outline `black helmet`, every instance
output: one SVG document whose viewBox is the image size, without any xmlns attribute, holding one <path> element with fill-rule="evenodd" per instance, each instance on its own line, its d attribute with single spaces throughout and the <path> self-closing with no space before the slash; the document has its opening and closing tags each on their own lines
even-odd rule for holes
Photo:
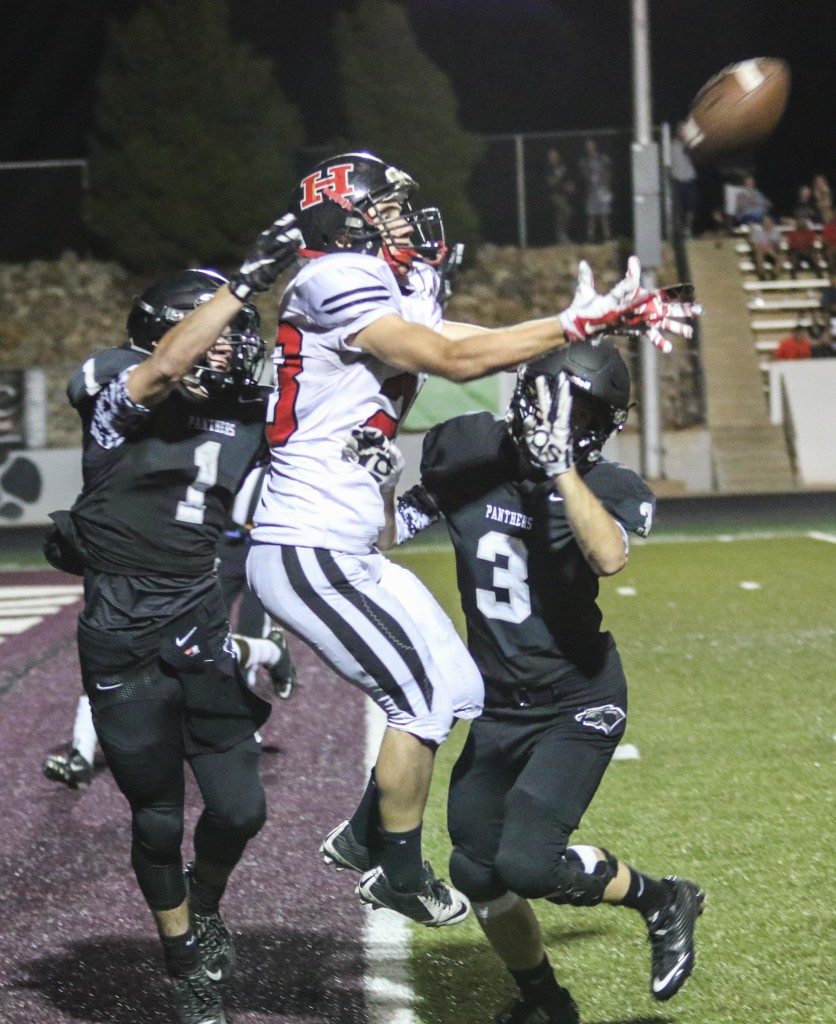
<svg viewBox="0 0 836 1024">
<path fill-rule="evenodd" d="M 150 353 L 165 333 L 198 306 L 210 299 L 227 280 L 223 275 L 211 269 L 188 269 L 160 280 L 135 299 L 127 320 L 129 347 Z M 228 368 L 223 371 L 210 366 L 205 355 L 195 366 L 192 373 L 185 379 L 187 383 L 199 384 L 211 393 L 229 388 L 250 386 L 258 382 L 265 354 L 265 344 L 259 335 L 260 315 L 253 305 L 244 305 L 231 322 L 228 339 L 233 349 Z"/>
<path fill-rule="evenodd" d="M 603 445 L 613 432 L 621 430 L 626 422 L 630 400 L 630 380 L 627 368 L 617 347 L 608 340 L 578 342 L 568 344 L 540 359 L 520 367 L 516 386 L 505 418 L 511 435 L 518 444 L 523 437 L 523 422 L 530 414 L 536 400 L 535 379 L 540 376 L 547 377 L 553 394 L 557 376 L 561 371 L 566 373 L 570 382 L 573 401 L 571 423 L 575 464 L 592 463 L 600 458 Z"/>
<path fill-rule="evenodd" d="M 408 269 L 416 259 L 436 266 L 446 254 L 442 216 L 437 208 L 411 209 L 410 200 L 419 186 L 408 173 L 384 162 L 369 152 L 338 154 L 320 163 L 302 179 L 290 204 L 306 243 L 301 255 L 319 255 L 332 252 L 351 251 L 375 255 L 382 247 L 384 258 L 395 268 Z M 377 203 L 394 200 L 402 204 L 401 219 L 412 226 L 412 235 L 407 245 L 396 240 L 376 215 Z"/>
</svg>

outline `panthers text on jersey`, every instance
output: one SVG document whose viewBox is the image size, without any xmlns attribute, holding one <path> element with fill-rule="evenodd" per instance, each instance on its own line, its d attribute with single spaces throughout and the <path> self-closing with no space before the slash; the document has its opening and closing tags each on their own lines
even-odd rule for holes
<svg viewBox="0 0 836 1024">
<path fill-rule="evenodd" d="M 383 503 L 375 479 L 357 463 L 342 460 L 342 449 L 353 428 L 362 425 L 378 426 L 388 438 L 395 436 L 422 383 L 422 377 L 391 367 L 352 344 L 356 334 L 381 317 L 395 314 L 410 322 L 436 328 L 442 321 L 438 301 L 439 277 L 426 264 L 415 264 L 401 286 L 386 263 L 374 256 L 346 252 L 329 254 L 312 260 L 296 275 L 283 296 L 274 362 L 276 368 L 275 389 L 268 406 L 267 437 L 271 447 L 271 467 L 255 517 L 253 541 L 360 553 L 370 551 L 384 522 Z"/>
<path fill-rule="evenodd" d="M 87 564 L 96 571 L 112 574 L 202 576 L 213 572 L 218 540 L 239 485 L 252 463 L 264 454 L 263 423 L 267 389 L 254 389 L 248 393 L 232 392 L 201 400 L 179 387 L 150 409 L 135 405 L 118 390 L 125 371 L 146 357 L 144 353 L 113 347 L 90 356 L 71 376 L 67 394 L 83 421 L 83 488 L 70 513 Z"/>
<path fill-rule="evenodd" d="M 455 552 L 458 584 L 467 625 L 468 647 L 487 685 L 497 688 L 557 682 L 567 671 L 594 671 L 609 636 L 600 632 L 602 616 L 596 602 L 599 584 L 575 540 L 560 498 L 549 479 L 521 480 L 518 473 L 519 455 L 503 423 L 487 412 L 457 417 L 432 429 L 425 438 L 421 470 L 422 482 L 437 499 L 445 517 Z M 624 530 L 644 536 L 650 531 L 655 504 L 653 493 L 635 472 L 619 464 L 603 459 L 583 471 L 583 480 Z"/>
</svg>

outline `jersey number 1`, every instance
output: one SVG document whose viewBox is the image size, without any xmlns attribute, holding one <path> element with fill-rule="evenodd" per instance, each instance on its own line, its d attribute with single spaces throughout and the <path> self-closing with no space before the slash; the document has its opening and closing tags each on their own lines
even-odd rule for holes
<svg viewBox="0 0 836 1024">
<path fill-rule="evenodd" d="M 194 460 L 197 471 L 195 482 L 187 488 L 185 500 L 179 501 L 175 515 L 177 521 L 201 526 L 204 521 L 206 492 L 217 482 L 219 457 L 222 445 L 215 441 L 206 441 L 195 449 Z"/>
</svg>

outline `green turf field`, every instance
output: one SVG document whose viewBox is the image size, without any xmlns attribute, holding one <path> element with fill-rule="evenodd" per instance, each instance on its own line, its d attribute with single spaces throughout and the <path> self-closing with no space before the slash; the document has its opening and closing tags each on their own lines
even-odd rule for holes
<svg viewBox="0 0 836 1024">
<path fill-rule="evenodd" d="M 836 544 L 802 535 L 716 540 L 705 534 L 694 540 L 669 538 L 634 546 L 627 569 L 601 584 L 605 624 L 617 637 L 630 685 L 630 711 L 626 741 L 639 747 L 641 760 L 613 762 L 576 839 L 602 845 L 650 874 L 679 873 L 696 879 L 707 890 L 706 911 L 698 926 L 698 960 L 694 975 L 675 1000 L 661 1005 L 650 998 L 648 945 L 640 916 L 621 908 L 557 908 L 540 900 L 538 911 L 559 978 L 573 991 L 585 1024 L 831 1024 L 836 1022 L 834 903 L 834 676 L 836 672 Z M 509 978 L 488 949 L 475 922 L 439 931 L 413 929 L 417 1018 L 425 1024 L 485 1024 L 513 993 Z M 416 571 L 460 623 L 451 552 L 443 547 L 400 549 L 395 557 Z M 446 869 L 445 783 L 462 739 L 460 726 L 440 753 L 425 831 L 427 849 L 439 870 Z"/>
</svg>

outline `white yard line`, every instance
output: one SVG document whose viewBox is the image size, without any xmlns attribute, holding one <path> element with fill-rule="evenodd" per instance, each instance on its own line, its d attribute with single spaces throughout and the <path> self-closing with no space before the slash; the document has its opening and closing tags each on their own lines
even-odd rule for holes
<svg viewBox="0 0 836 1024">
<path fill-rule="evenodd" d="M 373 910 L 367 907 L 364 931 L 364 944 L 368 965 L 365 978 L 366 1002 L 369 1024 L 416 1024 L 417 1019 L 414 1012 L 415 994 L 412 986 L 410 966 L 410 926 L 402 916 L 386 909 Z M 367 778 L 375 763 L 386 723 L 385 714 L 369 699 L 366 711 L 366 750 L 365 765 Z"/>
</svg>

